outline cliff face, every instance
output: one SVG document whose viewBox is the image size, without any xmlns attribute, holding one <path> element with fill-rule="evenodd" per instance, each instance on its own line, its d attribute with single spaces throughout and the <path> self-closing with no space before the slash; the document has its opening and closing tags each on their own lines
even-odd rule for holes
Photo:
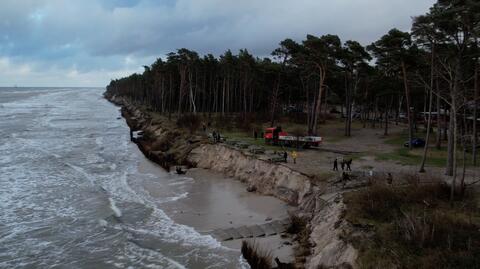
<svg viewBox="0 0 480 269">
<path fill-rule="evenodd" d="M 106 98 L 121 107 L 122 116 L 125 118 L 127 123 L 132 131 L 144 131 L 143 138 L 135 141 L 139 148 L 147 158 L 157 163 L 168 170 L 174 165 L 182 165 L 191 166 L 187 159 L 189 153 L 196 147 L 203 143 L 208 142 L 205 138 L 190 134 L 179 128 L 163 117 L 153 118 L 151 114 L 141 109 L 127 100 L 120 97 L 111 96 Z"/>
<path fill-rule="evenodd" d="M 210 169 L 238 179 L 247 184 L 254 187 L 260 193 L 271 195 L 297 206 L 300 214 L 310 219 L 309 227 L 311 231 L 310 239 L 312 245 L 310 257 L 307 259 L 306 268 L 316 269 L 322 266 L 330 268 L 356 268 L 355 262 L 358 253 L 351 245 L 340 239 L 341 234 L 350 229 L 350 225 L 341 218 L 345 206 L 342 201 L 341 195 L 324 195 L 324 190 L 319 187 L 312 185 L 308 177 L 285 166 L 271 163 L 248 156 L 239 151 L 220 144 L 213 145 L 203 144 L 191 151 L 188 157 L 189 162 L 200 168 Z"/>
<path fill-rule="evenodd" d="M 274 196 L 294 205 L 298 205 L 306 194 L 311 191 L 312 187 L 309 178 L 284 166 L 271 163 L 248 156 L 239 151 L 224 145 L 218 144 L 203 144 L 193 149 L 187 159 L 196 166 L 201 168 L 210 169 L 240 180 L 250 186 L 255 188 L 258 192 Z"/>
<path fill-rule="evenodd" d="M 325 188 L 313 185 L 309 177 L 280 164 L 276 164 L 247 155 L 240 151 L 223 144 L 210 144 L 206 138 L 189 134 L 185 131 L 180 129 L 164 118 L 152 118 L 149 113 L 145 112 L 125 99 L 113 96 L 106 96 L 109 100 L 122 107 L 122 113 L 131 129 L 144 131 L 144 137 L 136 143 L 146 157 L 168 169 L 172 165 L 184 165 L 214 170 L 239 180 L 260 193 L 273 196 L 297 206 L 299 214 L 309 219 L 311 250 L 311 255 L 307 258 L 306 267 L 314 269 L 323 266 L 330 268 L 356 268 L 355 262 L 358 252 L 349 244 L 340 239 L 341 234 L 350 226 L 341 218 L 344 206 L 341 200 L 341 194 L 332 200 L 330 195 L 325 195 Z"/>
</svg>

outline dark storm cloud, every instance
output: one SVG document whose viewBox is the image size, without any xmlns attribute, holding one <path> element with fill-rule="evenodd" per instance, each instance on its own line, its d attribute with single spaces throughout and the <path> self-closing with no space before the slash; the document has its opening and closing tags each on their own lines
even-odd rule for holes
<svg viewBox="0 0 480 269">
<path fill-rule="evenodd" d="M 1 0 L 0 5 L 0 73 L 10 71 L 11 77 L 0 76 L 0 85 L 49 83 L 43 80 L 37 81 L 37 77 L 52 77 L 62 81 L 51 81 L 51 83 L 91 83 L 104 86 L 112 76 L 122 75 L 139 70 L 142 65 L 149 64 L 157 57 L 181 47 L 191 48 L 200 52 L 219 54 L 229 48 L 235 51 L 241 48 L 245 48 L 257 55 L 268 55 L 282 39 L 289 37 L 300 41 L 307 33 L 318 35 L 329 33 L 338 34 L 343 40 L 354 39 L 367 44 L 378 38 L 392 27 L 409 30 L 412 16 L 425 13 L 434 1 L 430 0 L 302 0 L 298 1 L 276 0 L 245 0 L 241 1 L 225 0 L 90 0 L 78 1 L 56 0 Z"/>
</svg>

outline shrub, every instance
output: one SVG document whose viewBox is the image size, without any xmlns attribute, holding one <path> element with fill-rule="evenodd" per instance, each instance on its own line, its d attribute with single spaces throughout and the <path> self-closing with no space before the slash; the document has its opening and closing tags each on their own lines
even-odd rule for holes
<svg viewBox="0 0 480 269">
<path fill-rule="evenodd" d="M 242 255 L 244 258 L 248 263 L 252 269 L 268 269 L 272 268 L 272 258 L 271 254 L 260 249 L 256 243 L 255 242 L 251 243 L 248 242 L 244 240 L 242 243 L 241 251 Z"/>
<path fill-rule="evenodd" d="M 290 217 L 290 221 L 289 225 L 287 229 L 287 233 L 294 234 L 298 234 L 302 231 L 306 229 L 305 228 L 307 225 L 307 221 L 303 218 L 293 214 L 291 214 Z"/>
<path fill-rule="evenodd" d="M 178 118 L 176 123 L 178 127 L 185 128 L 189 130 L 191 134 L 197 131 L 201 124 L 201 118 L 198 116 L 194 114 L 184 114 L 186 115 L 182 115 Z"/>
<path fill-rule="evenodd" d="M 301 264 L 305 263 L 306 259 L 311 253 L 311 248 L 310 237 L 311 231 L 308 225 L 308 221 L 304 218 L 291 213 L 290 218 L 290 223 L 287 229 L 287 233 L 296 235 L 296 239 L 298 243 L 294 250 L 297 262 Z"/>
<path fill-rule="evenodd" d="M 480 268 L 480 218 L 475 198 L 471 193 L 452 203 L 449 200 L 450 189 L 448 185 L 443 183 L 421 184 L 422 180 L 416 176 L 407 176 L 402 179 L 409 183 L 399 186 L 393 186 L 375 182 L 367 188 L 351 193 L 345 194 L 346 212 L 346 219 L 352 223 L 367 229 L 369 236 L 369 240 L 353 240 L 346 235 L 346 239 L 353 243 L 359 250 L 359 267 L 373 268 L 384 267 L 409 268 Z"/>
</svg>

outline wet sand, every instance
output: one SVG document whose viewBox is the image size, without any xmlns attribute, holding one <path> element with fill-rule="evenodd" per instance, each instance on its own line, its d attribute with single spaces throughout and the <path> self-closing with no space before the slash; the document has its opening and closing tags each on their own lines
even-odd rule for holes
<svg viewBox="0 0 480 269">
<path fill-rule="evenodd" d="M 185 176 L 193 179 L 184 189 L 188 194 L 182 199 L 163 204 L 162 208 L 175 222 L 189 226 L 201 233 L 207 234 L 216 229 L 232 228 L 248 225 L 262 224 L 274 220 L 282 220 L 288 218 L 288 211 L 293 207 L 274 197 L 247 192 L 244 184 L 236 180 L 208 170 L 195 168 L 188 170 Z M 247 240 L 258 243 L 259 247 L 271 253 L 272 257 L 278 257 L 284 262 L 293 260 L 293 252 L 290 239 L 277 235 L 273 236 L 253 238 Z M 144 173 L 166 173 L 160 166 L 146 160 L 139 163 L 139 170 Z M 240 250 L 242 239 L 222 242 L 223 246 Z"/>
</svg>

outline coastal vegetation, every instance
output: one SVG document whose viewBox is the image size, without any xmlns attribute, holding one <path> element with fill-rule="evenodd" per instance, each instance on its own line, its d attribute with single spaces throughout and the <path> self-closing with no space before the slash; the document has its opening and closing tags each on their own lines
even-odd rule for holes
<svg viewBox="0 0 480 269">
<path fill-rule="evenodd" d="M 419 172 L 424 172 L 430 145 L 447 148 L 445 173 L 451 177 L 452 200 L 455 186 L 464 184 L 463 180 L 457 182 L 457 169 L 459 160 L 471 154 L 469 160 L 474 166 L 477 162 L 478 132 L 477 124 L 479 56 L 478 40 L 480 29 L 479 23 L 480 5 L 477 1 L 438 0 L 425 15 L 414 17 L 411 32 L 393 29 L 367 47 L 353 40 L 342 42 L 338 36 L 329 34 L 321 36 L 308 35 L 300 42 L 290 39 L 282 40 L 269 57 L 259 58 L 242 49 L 236 54 L 228 50 L 217 58 L 210 54 L 200 56 L 197 52 L 183 48 L 168 54 L 166 58 L 160 58 L 150 66 L 146 66 L 143 73 L 112 81 L 107 88 L 107 94 L 127 97 L 139 104 L 146 105 L 154 111 L 170 116 L 202 113 L 223 123 L 231 115 L 235 115 L 237 122 L 268 122 L 272 127 L 285 117 L 301 123 L 306 134 L 318 134 L 319 130 L 331 113 L 340 112 L 344 121 L 344 136 L 352 136 L 352 120 L 358 120 L 364 128 L 383 122 L 384 134 L 388 135 L 390 125 L 404 122 L 407 126 L 409 140 L 424 133 L 418 133 L 418 127 L 423 123 L 426 129 L 424 150 L 420 160 Z M 467 154 L 458 154 L 468 149 Z"/>
<path fill-rule="evenodd" d="M 228 174 L 247 183 L 260 193 L 273 195 L 303 209 L 306 218 L 293 215 L 289 231 L 295 239 L 295 264 L 301 268 L 313 260 L 320 266 L 337 263 L 327 259 L 339 254 L 349 266 L 357 264 L 360 268 L 473 268 L 480 266 L 478 258 L 480 250 L 478 196 L 475 190 L 479 143 L 478 125 L 480 2 L 467 0 L 438 0 L 426 14 L 413 18 L 411 32 L 392 29 L 367 47 L 352 39 L 342 42 L 338 36 L 329 34 L 320 36 L 308 35 L 301 41 L 286 39 L 271 53 L 271 57 L 259 58 L 242 49 L 236 54 L 229 50 L 218 57 L 209 54 L 202 56 L 190 49 L 179 49 L 145 67 L 143 73 L 111 81 L 107 88 L 106 97 L 127 103 L 134 112 L 139 107 L 143 124 L 152 134 L 138 143 L 148 157 L 161 163 L 198 166 Z M 312 153 L 303 151 L 297 163 L 275 164 L 272 155 L 278 157 L 279 146 L 263 144 L 256 134 L 274 126 L 287 127 L 294 136 L 321 135 L 331 146 Z M 242 254 L 253 268 L 270 268 L 272 256 L 259 252 L 257 246 L 243 242 Z M 331 172 L 330 162 L 341 155 L 340 160 L 351 159 L 365 170 L 355 174 Z M 231 140 L 239 140 L 244 143 L 219 145 L 208 138 L 208 130 Z M 330 257 L 321 256 L 318 249 L 323 241 L 329 243 Z M 177 126 L 170 128 L 153 126 L 150 118 Z M 262 156 L 250 153 L 248 149 L 263 145 Z M 415 167 L 417 174 L 402 174 L 403 166 Z M 424 137 L 424 145 L 414 148 L 413 140 Z M 355 251 L 335 240 L 339 233 L 342 241 L 354 246 Z M 314 228 L 319 227 L 329 228 L 330 237 Z M 373 170 L 380 165 L 384 174 L 374 175 Z M 329 200 L 321 195 L 329 191 L 334 194 Z M 329 218 L 319 218 L 320 212 L 328 213 Z M 177 133 L 183 133 L 183 141 L 179 141 Z M 298 179 L 293 185 L 293 174 Z M 433 173 L 424 174 L 429 168 Z"/>
<path fill-rule="evenodd" d="M 268 269 L 272 268 L 272 259 L 271 254 L 260 249 L 259 248 L 258 244 L 247 241 L 242 241 L 241 252 L 243 257 L 247 261 L 251 268 L 258 269 Z"/>
<path fill-rule="evenodd" d="M 348 209 L 345 214 L 345 218 L 362 232 L 360 237 L 345 235 L 345 240 L 351 240 L 352 244 L 358 248 L 360 253 L 358 261 L 360 268 L 478 268 L 480 264 L 479 256 L 480 246 L 480 217 L 475 196 L 472 192 L 458 193 L 457 197 L 453 202 L 449 202 L 450 188 L 439 180 L 430 179 L 431 184 L 418 184 L 416 177 L 408 177 L 405 184 L 394 186 L 390 186 L 379 178 L 371 185 L 364 189 L 346 194 L 345 199 Z"/>
</svg>

